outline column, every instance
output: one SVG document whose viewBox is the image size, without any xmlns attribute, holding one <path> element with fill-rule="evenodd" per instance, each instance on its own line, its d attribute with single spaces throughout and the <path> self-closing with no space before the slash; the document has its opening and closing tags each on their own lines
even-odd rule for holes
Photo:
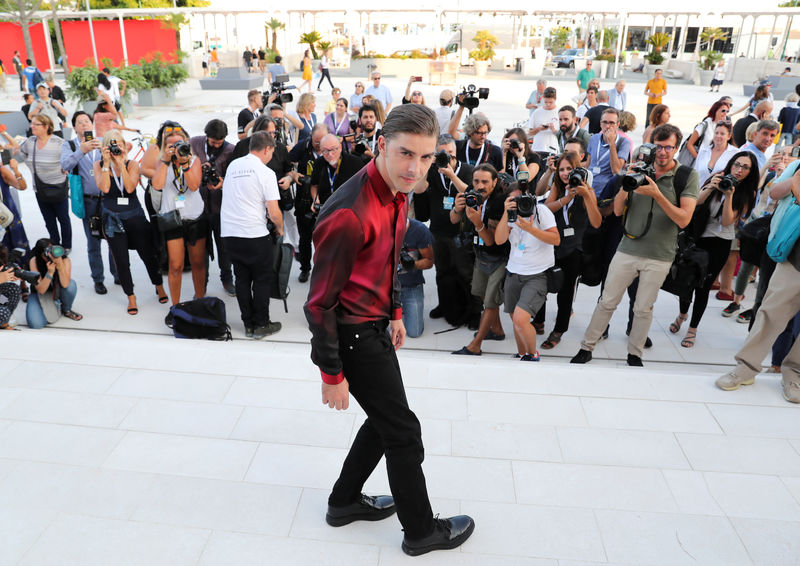
<svg viewBox="0 0 800 566">
<path fill-rule="evenodd" d="M 49 32 L 49 23 L 48 18 L 43 18 L 42 22 L 47 53 L 48 58 L 49 68 L 55 70 L 55 60 L 53 51 L 51 38 Z M 66 55 L 63 53 L 62 57 Z"/>
<path fill-rule="evenodd" d="M 740 26 L 735 39 L 733 47 L 733 57 L 731 61 L 731 65 L 727 72 L 729 73 L 730 80 L 734 80 L 734 73 L 739 53 L 739 48 L 742 34 L 745 22 L 747 15 L 741 16 L 741 21 Z"/>
<path fill-rule="evenodd" d="M 773 19 L 773 24 L 767 44 L 767 49 L 765 53 L 764 60 L 766 62 L 769 58 L 769 53 L 772 48 L 772 39 L 774 34 L 777 21 L 777 15 L 775 15 Z"/>
<path fill-rule="evenodd" d="M 748 43 L 747 51 L 746 51 L 745 55 L 748 59 L 750 57 L 751 49 L 752 44 L 755 33 L 755 28 L 758 16 L 753 13 L 753 20 L 751 28 L 751 31 Z"/>
<path fill-rule="evenodd" d="M 123 65 L 127 67 L 129 63 L 125 31 L 124 27 L 124 23 L 122 14 L 119 14 L 118 17 L 120 30 L 120 34 L 123 53 Z"/>
<path fill-rule="evenodd" d="M 620 57 L 622 44 L 623 36 L 625 26 L 626 14 L 619 14 L 618 17 L 620 23 L 619 25 L 618 34 L 615 51 L 615 55 L 613 77 L 616 79 L 618 75 L 620 63 L 617 61 Z"/>
<path fill-rule="evenodd" d="M 686 14 L 686 22 L 685 26 L 682 31 L 682 34 L 679 42 L 678 53 L 679 57 L 682 58 L 685 52 L 685 48 L 686 40 L 688 34 L 690 19 L 690 14 Z"/>
<path fill-rule="evenodd" d="M 670 57 L 673 51 L 675 37 L 676 35 L 676 29 L 678 14 L 676 14 L 672 16 L 673 18 L 673 22 L 671 34 L 669 44 L 667 49 Z"/>
<path fill-rule="evenodd" d="M 604 45 L 605 23 L 605 14 L 602 15 L 601 24 L 601 31 L 600 35 L 599 44 L 596 50 L 598 54 L 602 51 Z"/>
</svg>

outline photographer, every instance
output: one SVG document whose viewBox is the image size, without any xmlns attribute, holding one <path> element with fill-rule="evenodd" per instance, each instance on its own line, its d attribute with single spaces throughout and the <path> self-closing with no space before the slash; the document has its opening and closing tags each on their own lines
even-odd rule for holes
<svg viewBox="0 0 800 566">
<path fill-rule="evenodd" d="M 375 109 L 372 105 L 364 105 L 359 109 L 358 120 L 355 137 L 363 136 L 366 139 L 359 145 L 353 140 L 354 146 L 351 151 L 361 155 L 363 160 L 366 162 L 374 157 L 377 150 L 377 141 L 381 133 L 381 129 L 377 127 L 378 123 L 377 113 Z"/>
<path fill-rule="evenodd" d="M 470 293 L 475 254 L 472 242 L 474 234 L 471 223 L 464 217 L 455 223 L 451 222 L 451 213 L 458 195 L 464 193 L 472 183 L 473 167 L 457 160 L 455 141 L 447 134 L 438 136 L 436 160 L 431 166 L 426 177 L 422 179 L 414 189 L 414 208 L 417 219 L 423 222 L 430 219 L 430 231 L 433 235 L 433 250 L 438 298 L 438 305 L 429 312 L 432 319 L 444 317 L 451 323 L 466 321 L 469 327 L 478 328 L 481 311 L 481 300 Z"/>
<path fill-rule="evenodd" d="M 495 231 L 495 241 L 499 244 L 507 242 L 511 243 L 504 285 L 504 310 L 511 316 L 519 359 L 523 361 L 539 361 L 539 353 L 536 347 L 536 331 L 530 323 L 530 318 L 543 309 L 548 287 L 546 271 L 554 266 L 553 246 L 559 245 L 560 237 L 553 213 L 544 205 L 538 203 L 532 195 L 519 193 L 519 185 L 512 185 L 512 193 L 504 202 L 504 213 Z M 524 211 L 520 205 L 524 202 L 529 209 Z"/>
<path fill-rule="evenodd" d="M 569 139 L 576 137 L 582 139 L 587 147 L 591 136 L 588 131 L 579 127 L 574 106 L 568 105 L 561 107 L 558 111 L 559 129 L 557 133 L 558 145 L 559 151 L 565 152 L 565 145 Z"/>
<path fill-rule="evenodd" d="M 342 151 L 342 145 L 337 136 L 333 134 L 327 134 L 320 140 L 320 156 L 314 161 L 310 187 L 313 210 L 318 210 L 327 200 L 336 189 L 363 168 L 364 164 L 358 157 Z"/>
<path fill-rule="evenodd" d="M 251 89 L 247 94 L 248 106 L 239 112 L 237 120 L 238 127 L 237 132 L 239 140 L 244 139 L 249 133 L 256 118 L 260 117 L 263 106 L 263 101 L 261 92 L 257 89 Z"/>
<path fill-rule="evenodd" d="M 476 259 L 472 279 L 471 294 L 483 298 L 484 308 L 479 327 L 472 341 L 466 346 L 452 353 L 459 355 L 481 355 L 481 344 L 484 339 L 497 340 L 505 340 L 505 335 L 499 315 L 499 308 L 503 301 L 503 284 L 509 251 L 509 246 L 507 242 L 500 244 L 495 241 L 495 230 L 505 213 L 505 197 L 503 185 L 498 182 L 498 172 L 489 164 L 480 164 L 473 170 L 473 190 L 457 195 L 450 215 L 452 224 L 460 223 L 464 215 L 475 228 Z"/>
<path fill-rule="evenodd" d="M 168 273 L 169 293 L 173 306 L 180 302 L 181 288 L 186 246 L 187 245 L 195 297 L 200 298 L 205 296 L 206 269 L 205 264 L 206 240 L 209 229 L 208 220 L 204 212 L 205 204 L 199 189 L 202 178 L 200 162 L 192 155 L 188 134 L 181 126 L 164 129 L 160 155 L 152 181 L 153 190 L 162 192 L 159 217 L 167 218 L 176 211 L 181 223 L 175 227 L 176 222 L 166 223 L 161 231 L 166 242 L 169 269 Z M 170 311 L 164 322 L 170 327 L 172 322 L 172 314 Z"/>
<path fill-rule="evenodd" d="M 32 286 L 34 292 L 30 296 L 27 303 L 26 314 L 27 325 L 32 329 L 39 329 L 50 323 L 54 322 L 63 315 L 75 321 L 81 320 L 83 316 L 71 310 L 77 293 L 77 283 L 71 279 L 71 260 L 67 257 L 65 248 L 45 238 L 37 241 L 32 251 L 28 269 L 39 273 L 40 277 L 37 283 Z"/>
<path fill-rule="evenodd" d="M 529 172 L 529 180 L 532 181 L 538 177 L 541 170 L 541 160 L 539 156 L 531 151 L 529 146 L 527 137 L 521 128 L 512 128 L 505 133 L 502 140 L 503 162 L 503 171 L 516 180 L 518 171 Z"/>
<path fill-rule="evenodd" d="M 736 233 L 736 227 L 738 220 L 748 214 L 753 208 L 759 180 L 758 164 L 754 155 L 747 151 L 740 151 L 732 157 L 722 172 L 712 175 L 700 191 L 697 201 L 697 208 L 692 221 L 691 233 L 696 240 L 696 246 L 707 251 L 709 259 L 707 274 L 702 286 L 694 289 L 694 304 L 691 320 L 685 337 L 681 342 L 681 347 L 688 348 L 694 347 L 699 323 L 706 309 L 712 284 L 716 279 L 726 262 Z M 687 320 L 689 306 L 692 302 L 692 295 L 680 297 L 680 308 L 679 315 L 669 327 L 670 332 L 677 333 L 683 322 Z"/>
<path fill-rule="evenodd" d="M 464 132 L 467 136 L 467 140 L 459 140 L 458 126 L 464 109 L 463 102 L 466 95 L 462 93 L 456 99 L 459 106 L 451 119 L 448 132 L 456 142 L 457 154 L 460 160 L 470 165 L 475 166 L 488 163 L 497 171 L 503 171 L 503 158 L 501 148 L 492 144 L 487 138 L 491 130 L 491 124 L 485 114 L 479 112 L 469 115 L 464 122 Z"/>
<path fill-rule="evenodd" d="M 10 329 L 9 323 L 14 311 L 18 306 L 21 296 L 20 286 L 16 283 L 20 280 L 14 274 L 14 267 L 9 264 L 8 250 L 4 245 L 0 244 L 0 330 Z"/>
<path fill-rule="evenodd" d="M 423 93 L 419 90 L 414 90 L 412 93 L 412 85 L 417 82 L 421 82 L 421 77 L 410 76 L 406 90 L 401 101 L 402 104 L 407 104 L 411 103 L 425 105 L 425 99 Z"/>
<path fill-rule="evenodd" d="M 169 300 L 163 289 L 163 279 L 159 269 L 157 256 L 150 236 L 150 228 L 136 193 L 136 189 L 139 181 L 139 164 L 134 160 L 126 161 L 125 141 L 120 130 L 111 130 L 104 136 L 100 161 L 94 162 L 94 174 L 98 189 L 105 195 L 100 200 L 102 207 L 103 232 L 108 242 L 123 290 L 128 298 L 127 314 L 132 315 L 139 314 L 130 268 L 129 249 L 135 249 L 145 266 L 160 303 L 164 304 Z"/>
<path fill-rule="evenodd" d="M 561 156 L 568 153 L 573 153 L 577 155 L 579 160 L 579 166 L 585 168 L 585 162 L 587 157 L 586 150 L 586 146 L 581 138 L 575 137 L 566 141 L 562 155 L 549 155 L 546 161 L 546 168 L 537 182 L 536 188 L 535 192 L 536 196 L 543 196 L 550 188 L 552 183 L 557 177 L 556 173 L 557 171 L 556 163 Z M 588 176 L 586 182 L 590 187 L 593 182 L 593 173 L 586 168 Z"/>
<path fill-rule="evenodd" d="M 220 233 L 220 210 L 222 199 L 222 189 L 225 172 L 234 150 L 234 145 L 226 141 L 228 133 L 227 125 L 222 120 L 213 119 L 206 124 L 204 131 L 205 135 L 192 137 L 189 141 L 193 153 L 198 159 L 201 165 L 202 178 L 200 192 L 204 200 L 213 238 L 216 245 L 221 283 L 226 293 L 230 296 L 235 295 L 231 262 L 224 248 Z"/>
<path fill-rule="evenodd" d="M 532 113 L 528 122 L 528 134 L 533 137 L 532 147 L 533 151 L 544 153 L 550 153 L 555 152 L 558 146 L 558 140 L 556 135 L 559 130 L 559 117 L 556 108 L 556 89 L 552 87 L 547 87 L 544 92 L 543 97 L 543 104 Z"/>
<path fill-rule="evenodd" d="M 407 228 L 400 253 L 400 263 L 398 267 L 398 278 L 401 286 L 402 316 L 408 338 L 418 338 L 424 332 L 424 286 L 425 280 L 422 271 L 432 268 L 434 263 L 433 236 L 427 227 L 421 222 L 415 219 L 407 219 Z"/>
<path fill-rule="evenodd" d="M 629 285 L 638 277 L 639 281 L 634 307 L 634 318 L 629 336 L 627 362 L 629 366 L 643 366 L 641 356 L 652 320 L 652 308 L 675 257 L 678 230 L 688 226 L 695 208 L 698 192 L 697 172 L 679 164 L 674 159 L 682 138 L 681 130 L 666 123 L 654 130 L 655 154 L 653 166 L 647 166 L 651 174 L 641 173 L 630 179 L 638 186 L 629 190 L 620 190 L 614 199 L 614 213 L 622 217 L 625 234 L 611 262 L 602 295 L 586 331 L 581 349 L 571 362 L 582 364 L 591 360 L 593 349 L 603 334 L 616 308 Z M 608 109 L 604 114 L 606 118 L 612 109 Z"/>
<path fill-rule="evenodd" d="M 596 229 L 600 227 L 602 220 L 594 192 L 588 182 L 589 172 L 581 167 L 579 155 L 573 152 L 567 152 L 558 157 L 555 164 L 556 175 L 552 183 L 545 205 L 555 216 L 555 221 L 561 241 L 555 246 L 555 265 L 561 268 L 564 274 L 564 282 L 557 296 L 558 312 L 553 330 L 541 345 L 542 349 L 551 349 L 560 343 L 563 333 L 568 331 L 577 279 L 580 274 L 582 259 L 582 244 L 585 231 L 589 225 Z M 544 333 L 544 326 L 546 310 L 544 303 L 535 316 L 534 327 L 538 333 Z"/>
<path fill-rule="evenodd" d="M 593 175 L 593 185 L 598 201 L 611 197 L 609 184 L 615 181 L 614 177 L 621 171 L 630 156 L 632 149 L 630 142 L 619 134 L 618 130 L 619 118 L 619 112 L 612 108 L 606 108 L 601 117 L 601 132 L 591 136 L 587 150 L 589 161 L 589 169 Z"/>
</svg>

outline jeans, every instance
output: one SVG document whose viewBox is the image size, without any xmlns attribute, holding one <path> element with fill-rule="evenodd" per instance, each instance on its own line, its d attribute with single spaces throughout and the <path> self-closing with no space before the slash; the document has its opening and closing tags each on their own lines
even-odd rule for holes
<svg viewBox="0 0 800 566">
<path fill-rule="evenodd" d="M 32 329 L 40 329 L 48 324 L 41 306 L 38 293 L 33 288 L 27 303 L 26 314 L 27 325 Z M 77 283 L 72 279 L 66 288 L 62 288 L 59 297 L 61 304 L 61 312 L 64 313 L 71 311 L 75 299 L 77 294 Z"/>
<path fill-rule="evenodd" d="M 227 237 L 223 238 L 224 245 L 231 259 L 235 278 L 236 296 L 245 328 L 264 327 L 270 322 L 269 311 L 269 306 L 272 277 L 273 249 L 274 245 L 270 236 L 265 236 L 258 238 L 249 238 Z"/>
<path fill-rule="evenodd" d="M 356 435 L 328 501 L 331 506 L 344 506 L 356 501 L 365 483 L 383 456 L 385 456 L 389 486 L 396 505 L 398 518 L 407 536 L 413 539 L 428 536 L 434 529 L 433 517 L 422 467 L 424 452 L 419 421 L 408 405 L 399 364 L 387 330 L 387 320 L 338 326 L 340 356 L 350 392 L 368 416 Z"/>
<path fill-rule="evenodd" d="M 800 312 L 798 312 L 792 320 L 790 320 L 783 332 L 778 337 L 775 341 L 772 348 L 772 358 L 771 363 L 773 366 L 780 367 L 784 359 L 790 351 L 800 332 Z"/>
<path fill-rule="evenodd" d="M 780 147 L 784 145 L 792 145 L 794 141 L 794 134 L 791 132 L 785 132 L 780 135 L 777 147 Z"/>
<path fill-rule="evenodd" d="M 84 197 L 84 205 L 86 213 L 82 221 L 87 243 L 87 252 L 92 280 L 96 283 L 102 283 L 104 280 L 104 269 L 101 246 L 102 240 L 91 236 L 89 229 L 89 217 L 93 214 L 99 200 L 90 198 Z M 108 261 L 110 272 L 114 280 L 118 279 L 116 268 L 111 251 L 109 246 L 108 253 Z"/>
<path fill-rule="evenodd" d="M 72 249 L 72 235 L 71 220 L 69 214 L 69 199 L 66 198 L 57 203 L 46 203 L 41 200 L 37 193 L 36 197 L 38 205 L 42 215 L 51 241 L 68 249 Z"/>
<path fill-rule="evenodd" d="M 424 285 L 418 285 L 411 287 L 403 287 L 401 290 L 403 321 L 408 337 L 413 338 L 417 338 L 423 333 L 424 327 Z"/>
<path fill-rule="evenodd" d="M 324 68 L 322 69 L 321 70 L 321 74 L 320 79 L 318 83 L 318 88 L 317 86 L 318 90 L 326 77 L 332 89 L 335 88 L 332 82 L 328 68 Z"/>
</svg>

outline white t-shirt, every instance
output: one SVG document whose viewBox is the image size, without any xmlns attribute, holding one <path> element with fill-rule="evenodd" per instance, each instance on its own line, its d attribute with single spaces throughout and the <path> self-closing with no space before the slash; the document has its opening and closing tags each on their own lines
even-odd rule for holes
<svg viewBox="0 0 800 566">
<path fill-rule="evenodd" d="M 715 129 L 715 125 L 712 118 L 707 117 L 700 123 L 695 127 L 694 131 L 698 133 L 698 136 L 703 135 L 702 141 L 700 147 L 706 147 L 712 145 Z M 706 123 L 705 129 L 705 133 L 703 133 L 704 123 Z"/>
<path fill-rule="evenodd" d="M 558 152 L 559 145 L 557 135 L 549 129 L 534 134 L 531 150 L 535 151 Z M 542 107 L 536 109 L 529 119 L 528 125 L 528 129 L 534 129 L 544 125 L 554 124 L 557 133 L 559 125 L 557 109 L 548 110 Z"/>
<path fill-rule="evenodd" d="M 205 208 L 205 204 L 199 189 L 194 191 L 187 188 L 183 179 L 183 172 L 179 170 L 179 177 L 176 178 L 173 167 L 169 164 L 166 176 L 165 184 L 162 190 L 162 197 L 160 213 L 164 213 L 177 209 L 182 220 L 195 220 L 203 214 Z M 197 158 L 192 158 L 191 164 Z M 182 205 L 178 206 L 179 201 Z"/>
<path fill-rule="evenodd" d="M 276 201 L 280 198 L 276 175 L 252 153 L 231 162 L 223 182 L 223 195 L 220 214 L 222 237 L 259 238 L 269 235 L 267 225 L 267 201 Z"/>
<path fill-rule="evenodd" d="M 584 100 L 583 102 L 578 108 L 576 112 L 576 116 L 579 120 L 583 118 L 588 110 L 592 108 L 593 107 L 589 105 L 587 100 Z"/>
<path fill-rule="evenodd" d="M 555 265 L 554 246 L 547 244 L 520 228 L 517 224 L 513 222 L 510 226 L 509 242 L 511 248 L 506 268 L 509 272 L 520 275 L 532 275 L 544 272 Z M 556 226 L 555 216 L 544 204 L 537 204 L 539 220 L 538 228 L 545 230 Z M 531 217 L 536 226 L 536 214 Z"/>
<path fill-rule="evenodd" d="M 120 101 L 121 95 L 120 91 L 119 86 L 121 79 L 115 76 L 111 75 L 107 77 L 111 85 L 111 89 L 109 93 L 112 100 L 116 102 Z"/>
</svg>

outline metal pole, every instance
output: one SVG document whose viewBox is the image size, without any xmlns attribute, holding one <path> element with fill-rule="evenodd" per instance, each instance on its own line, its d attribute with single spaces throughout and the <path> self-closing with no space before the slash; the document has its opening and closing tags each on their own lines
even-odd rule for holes
<svg viewBox="0 0 800 566">
<path fill-rule="evenodd" d="M 749 38 L 747 50 L 745 54 L 748 59 L 750 56 L 751 48 L 753 40 L 755 33 L 755 28 L 758 15 L 753 14 L 753 19 L 750 36 Z"/>
<path fill-rule="evenodd" d="M 124 26 L 123 18 L 121 14 L 118 16 L 120 29 L 122 47 L 123 51 L 123 56 L 124 66 L 128 66 L 129 63 L 128 58 L 128 54 L 126 40 L 126 36 Z"/>
<path fill-rule="evenodd" d="M 613 76 L 615 79 L 618 77 L 619 63 L 618 61 L 620 57 L 621 51 L 622 39 L 625 23 L 626 14 L 621 14 L 617 16 L 619 17 L 620 23 L 618 30 L 618 34 L 615 51 L 614 65 L 614 69 Z"/>
<path fill-rule="evenodd" d="M 766 53 L 764 59 L 766 62 L 769 58 L 769 53 L 772 48 L 772 40 L 774 33 L 777 21 L 777 15 L 775 15 L 773 19 L 773 24 L 768 41 Z"/>
<path fill-rule="evenodd" d="M 93 53 L 96 66 L 99 67 L 99 60 L 98 58 L 92 19 L 89 4 L 89 0 L 85 0 L 86 8 L 88 16 L 89 25 L 90 33 L 90 38 L 92 46 Z"/>
</svg>

